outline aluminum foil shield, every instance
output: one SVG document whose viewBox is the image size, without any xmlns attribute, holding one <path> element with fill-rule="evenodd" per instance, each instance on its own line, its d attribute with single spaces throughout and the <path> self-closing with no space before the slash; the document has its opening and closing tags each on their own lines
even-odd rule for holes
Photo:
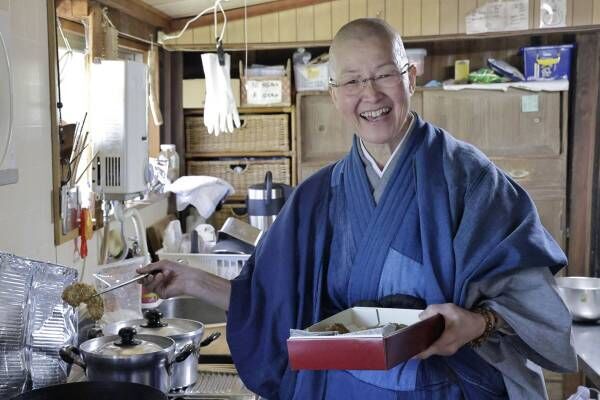
<svg viewBox="0 0 600 400">
<path fill-rule="evenodd" d="M 43 262 L 35 261 L 0 252 L 0 398 L 8 398 L 32 389 L 66 382 L 70 366 L 61 360 L 58 354 L 60 348 L 67 345 L 77 345 L 77 314 L 73 308 L 63 303 L 61 296 L 63 289 L 77 281 L 77 273 L 75 269 Z"/>
</svg>

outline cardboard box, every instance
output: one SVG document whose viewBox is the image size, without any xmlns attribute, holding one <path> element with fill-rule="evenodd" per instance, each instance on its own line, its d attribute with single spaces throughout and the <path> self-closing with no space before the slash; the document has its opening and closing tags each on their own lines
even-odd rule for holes
<svg viewBox="0 0 600 400">
<path fill-rule="evenodd" d="M 187 79 L 183 81 L 183 109 L 198 108 L 204 108 L 204 105 L 206 93 L 205 79 Z M 240 106 L 240 79 L 231 79 L 232 92 L 238 109 Z"/>
<path fill-rule="evenodd" d="M 354 335 L 350 334 L 330 336 L 293 336 L 286 340 L 291 370 L 387 370 L 402 362 L 406 361 L 427 348 L 441 335 L 444 329 L 444 318 L 439 315 L 420 321 L 418 315 L 422 310 L 357 307 L 343 311 L 304 330 L 314 332 L 322 331 L 334 323 L 340 323 L 354 331 L 351 327 L 372 327 L 380 324 L 393 323 L 404 324 L 408 326 L 385 335 Z"/>
<path fill-rule="evenodd" d="M 244 107 L 282 107 L 291 106 L 291 61 L 288 59 L 285 69 L 285 75 L 281 76 L 265 76 L 247 77 L 245 71 L 242 61 L 239 62 L 240 77 L 241 83 L 241 102 Z"/>
<path fill-rule="evenodd" d="M 568 45 L 525 47 L 521 49 L 523 57 L 524 74 L 526 81 L 552 80 L 569 79 L 571 62 L 572 51 L 574 46 L 571 44 Z"/>
</svg>

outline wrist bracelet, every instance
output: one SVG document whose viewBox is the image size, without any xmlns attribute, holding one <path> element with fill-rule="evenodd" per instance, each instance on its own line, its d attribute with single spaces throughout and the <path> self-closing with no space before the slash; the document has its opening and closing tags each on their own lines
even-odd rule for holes
<svg viewBox="0 0 600 400">
<path fill-rule="evenodd" d="M 497 323 L 497 319 L 494 311 L 488 308 L 482 307 L 476 307 L 470 311 L 479 314 L 484 317 L 485 323 L 485 329 L 483 333 L 478 337 L 472 340 L 468 344 L 472 347 L 478 347 L 488 339 L 491 334 L 495 331 Z"/>
</svg>

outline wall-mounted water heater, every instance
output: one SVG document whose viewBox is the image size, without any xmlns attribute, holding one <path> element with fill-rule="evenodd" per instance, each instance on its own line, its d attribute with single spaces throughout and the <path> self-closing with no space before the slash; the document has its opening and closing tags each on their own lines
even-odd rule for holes
<svg viewBox="0 0 600 400">
<path fill-rule="evenodd" d="M 14 114 L 13 99 L 14 98 L 11 66 L 10 59 L 10 20 L 8 12 L 0 10 L 0 185 L 16 183 L 18 179 L 18 172 L 17 167 L 13 133 L 13 118 Z"/>
<path fill-rule="evenodd" d="M 93 177 L 94 191 L 105 195 L 108 200 L 122 200 L 134 197 L 146 190 L 148 163 L 147 65 L 139 62 L 119 60 L 104 60 L 99 63 L 93 63 L 91 71 L 91 133 L 94 139 L 94 148 L 97 153 L 94 165 Z"/>
</svg>

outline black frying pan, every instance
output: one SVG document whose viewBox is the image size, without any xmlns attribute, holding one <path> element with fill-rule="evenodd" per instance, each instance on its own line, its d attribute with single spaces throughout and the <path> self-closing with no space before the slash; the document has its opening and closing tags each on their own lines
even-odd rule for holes
<svg viewBox="0 0 600 400">
<path fill-rule="evenodd" d="M 106 400 L 132 400 L 136 399 L 153 400 L 167 400 L 167 395 L 155 388 L 145 385 L 127 382 L 75 382 L 50 386 L 25 393 L 13 398 L 13 400 L 79 400 L 83 399 Z"/>
</svg>

